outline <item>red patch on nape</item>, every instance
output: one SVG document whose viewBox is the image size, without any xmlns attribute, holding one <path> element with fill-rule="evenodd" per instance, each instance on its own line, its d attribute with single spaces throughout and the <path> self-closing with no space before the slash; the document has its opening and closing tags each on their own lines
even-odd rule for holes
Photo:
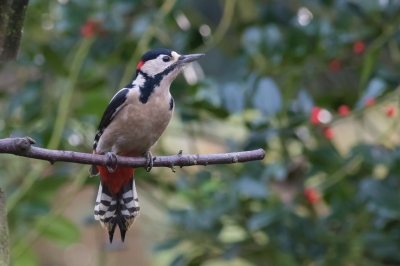
<svg viewBox="0 0 400 266">
<path fill-rule="evenodd" d="M 133 174 L 135 169 L 130 167 L 128 167 L 118 166 L 115 170 L 115 172 L 111 173 L 108 171 L 107 166 L 97 166 L 98 169 L 100 173 L 100 175 L 104 185 L 108 187 L 110 191 L 113 195 L 118 193 L 123 185 L 127 183 L 129 181 Z"/>
<path fill-rule="evenodd" d="M 144 62 L 142 61 L 140 61 L 137 66 L 137 69 L 139 69 L 143 66 Z"/>
</svg>

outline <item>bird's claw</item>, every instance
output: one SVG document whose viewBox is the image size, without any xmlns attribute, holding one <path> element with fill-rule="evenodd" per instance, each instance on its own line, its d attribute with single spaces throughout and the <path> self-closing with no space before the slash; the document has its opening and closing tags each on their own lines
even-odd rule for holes
<svg viewBox="0 0 400 266">
<path fill-rule="evenodd" d="M 146 166 L 145 168 L 147 172 L 150 172 L 154 164 L 154 160 L 152 155 L 150 151 L 146 151 L 143 155 L 145 158 L 146 156 Z"/>
<path fill-rule="evenodd" d="M 113 152 L 109 152 L 105 155 L 107 155 L 111 161 L 111 164 L 116 166 L 113 169 L 112 167 L 107 165 L 107 168 L 110 173 L 114 173 L 118 166 L 117 163 L 117 158 L 115 153 Z"/>
</svg>

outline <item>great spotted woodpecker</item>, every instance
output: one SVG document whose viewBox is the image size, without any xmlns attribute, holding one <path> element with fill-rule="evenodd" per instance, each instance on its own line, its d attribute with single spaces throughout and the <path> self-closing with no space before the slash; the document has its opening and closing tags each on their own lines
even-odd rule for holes
<svg viewBox="0 0 400 266">
<path fill-rule="evenodd" d="M 156 49 L 148 52 L 143 55 L 137 67 L 135 79 L 118 92 L 112 98 L 103 115 L 94 139 L 93 154 L 107 154 L 116 163 L 116 155 L 132 157 L 146 156 L 147 160 L 146 170 L 149 171 L 153 165 L 153 157 L 149 150 L 155 145 L 167 126 L 172 116 L 174 109 L 174 101 L 170 93 L 169 89 L 172 82 L 180 72 L 184 66 L 204 56 L 204 54 L 181 55 L 168 49 Z M 140 209 L 133 174 L 135 169 L 119 166 L 113 169 L 112 167 L 92 165 L 89 171 L 91 177 L 100 174 L 101 180 L 94 210 L 94 216 L 109 233 L 109 239 L 112 243 L 115 227 L 119 227 L 122 241 L 124 241 L 126 232 L 132 225 L 139 214 Z"/>
</svg>

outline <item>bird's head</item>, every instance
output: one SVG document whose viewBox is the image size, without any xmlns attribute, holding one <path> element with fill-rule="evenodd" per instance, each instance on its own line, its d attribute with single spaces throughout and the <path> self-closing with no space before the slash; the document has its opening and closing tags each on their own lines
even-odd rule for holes
<svg viewBox="0 0 400 266">
<path fill-rule="evenodd" d="M 204 54 L 197 54 L 181 55 L 174 51 L 167 49 L 155 49 L 149 51 L 143 55 L 140 62 L 138 63 L 136 76 L 140 73 L 147 76 L 152 77 L 161 76 L 163 79 L 168 78 L 172 81 L 187 64 L 196 60 L 204 56 Z"/>
<path fill-rule="evenodd" d="M 169 98 L 169 88 L 172 82 L 175 78 L 186 65 L 204 56 L 204 54 L 199 54 L 181 55 L 168 49 L 155 49 L 146 53 L 142 56 L 141 60 L 137 66 L 136 77 L 134 81 L 126 86 L 126 88 L 136 86 L 139 88 L 140 94 L 139 100 L 143 103 L 147 102 L 152 93 L 162 94 Z"/>
</svg>

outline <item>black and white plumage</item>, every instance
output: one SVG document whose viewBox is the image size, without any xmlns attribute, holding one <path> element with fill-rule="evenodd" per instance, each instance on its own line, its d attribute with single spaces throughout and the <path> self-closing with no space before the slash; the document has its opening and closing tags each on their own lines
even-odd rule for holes
<svg viewBox="0 0 400 266">
<path fill-rule="evenodd" d="M 123 107 L 126 100 L 127 94 L 130 90 L 128 88 L 124 88 L 117 92 L 111 100 L 109 104 L 103 114 L 100 124 L 96 133 L 95 138 L 93 145 L 93 150 L 96 150 L 97 146 L 97 144 L 102 134 L 106 128 L 111 122 L 112 120 L 121 108 Z"/>
<path fill-rule="evenodd" d="M 118 224 L 122 240 L 124 240 L 126 231 L 128 230 L 140 213 L 140 209 L 138 197 L 133 176 L 130 181 L 123 185 L 118 193 L 113 195 L 105 185 L 104 189 L 101 181 L 94 209 L 94 216 L 96 220 L 99 220 L 102 226 L 108 229 L 109 233 L 110 242 L 112 242 L 115 229 Z"/>
<path fill-rule="evenodd" d="M 93 153 L 98 154 L 116 154 L 121 156 L 136 157 L 149 153 L 150 148 L 154 146 L 166 128 L 172 116 L 174 109 L 174 101 L 169 91 L 169 86 L 185 65 L 205 55 L 204 54 L 182 55 L 167 49 L 155 49 L 144 54 L 137 67 L 135 79 L 121 90 L 112 98 L 103 115 L 93 143 Z M 109 232 L 110 243 L 117 225 L 120 229 L 122 241 L 124 240 L 126 231 L 131 227 L 134 221 L 139 215 L 140 208 L 133 175 L 134 169 L 127 167 L 117 167 L 114 171 L 106 166 L 93 166 L 89 170 L 91 177 L 100 173 L 101 179 L 94 212 L 96 218 Z M 147 157 L 152 160 L 151 154 Z"/>
</svg>

